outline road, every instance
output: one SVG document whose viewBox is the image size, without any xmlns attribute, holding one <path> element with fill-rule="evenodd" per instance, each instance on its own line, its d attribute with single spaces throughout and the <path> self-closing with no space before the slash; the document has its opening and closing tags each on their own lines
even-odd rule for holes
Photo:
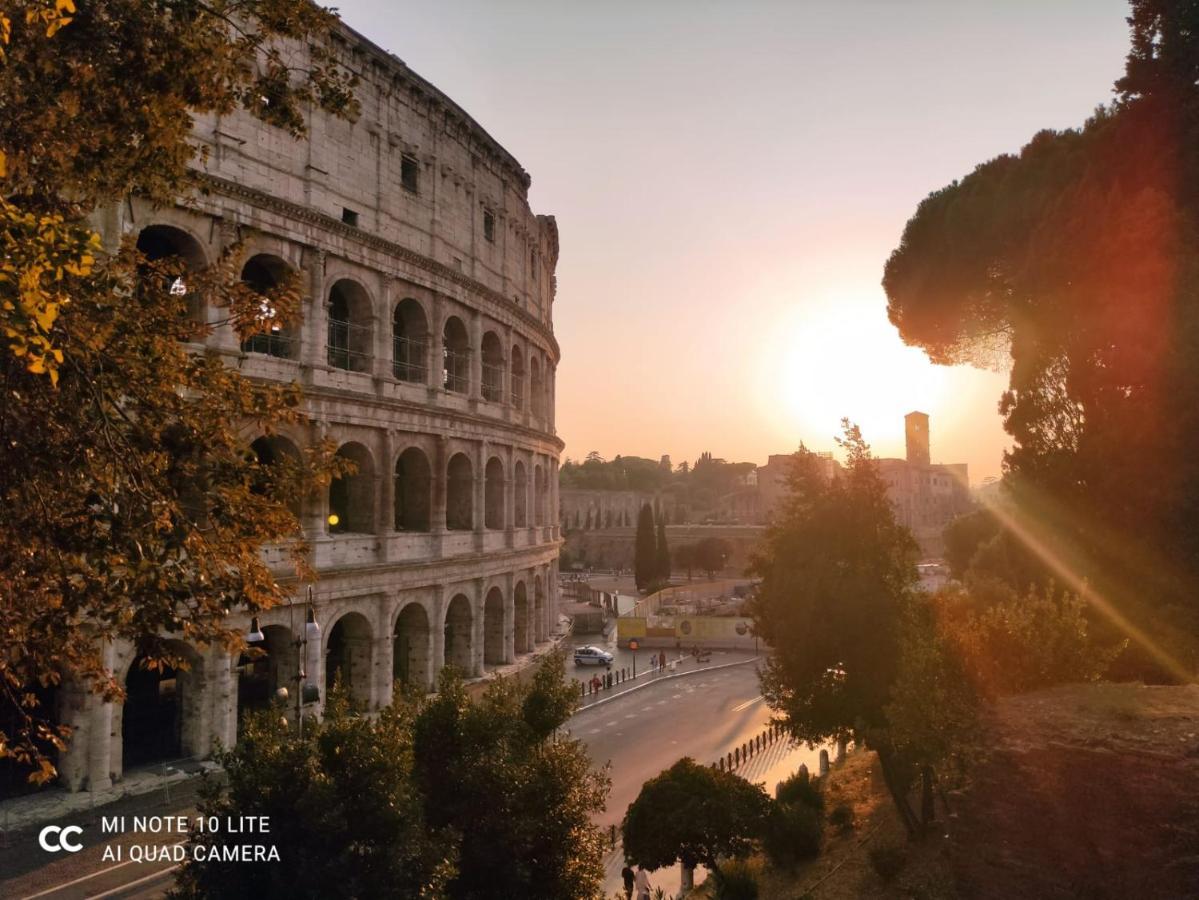
<svg viewBox="0 0 1199 900">
<path fill-rule="evenodd" d="M 762 733 L 771 715 L 760 697 L 753 663 L 661 680 L 577 713 L 569 723 L 570 732 L 584 742 L 597 767 L 609 763 L 612 786 L 606 810 L 595 821 L 606 829 L 618 824 L 644 782 L 686 755 L 709 764 Z M 14 845 L 0 849 L 0 893 L 2 897 L 64 900 L 109 898 L 127 900 L 161 897 L 173 881 L 173 864 L 101 860 L 102 847 L 111 844 L 149 843 L 148 835 L 102 836 L 97 825 L 89 823 L 83 835 L 84 850 L 75 854 L 59 854 L 46 864 L 47 854 L 36 846 L 36 832 L 18 835 Z M 768 789 L 804 762 L 815 770 L 817 753 L 776 743 L 744 764 L 738 772 L 752 781 L 764 781 Z M 154 815 L 194 814 L 192 791 L 180 788 L 167 806 L 146 797 L 104 809 L 103 814 L 138 813 Z M 608 895 L 619 888 L 620 849 L 605 858 Z M 671 892 L 678 890 L 678 870 L 653 874 L 653 883 Z M 179 839 L 173 835 L 161 835 L 154 843 L 167 846 Z"/>
<path fill-rule="evenodd" d="M 637 797 L 643 783 L 686 755 L 708 765 L 763 733 L 771 714 L 761 698 L 754 664 L 747 664 L 652 683 L 647 688 L 616 697 L 609 702 L 581 711 L 569 722 L 571 734 L 585 743 L 595 764 L 610 763 L 611 790 L 605 811 L 595 821 L 606 829 L 619 824 L 629 804 Z M 737 771 L 751 781 L 764 783 L 768 791 L 803 764 L 817 771 L 819 751 L 777 742 Z M 605 859 L 607 897 L 620 888 L 619 873 L 623 863 L 619 849 Z M 651 881 L 671 894 L 679 888 L 678 868 L 653 874 Z"/>
</svg>

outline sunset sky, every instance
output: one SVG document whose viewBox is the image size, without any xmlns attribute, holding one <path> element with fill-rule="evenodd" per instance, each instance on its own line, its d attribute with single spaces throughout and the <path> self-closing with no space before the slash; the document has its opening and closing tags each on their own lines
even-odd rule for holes
<svg viewBox="0 0 1199 900">
<path fill-rule="evenodd" d="M 562 243 L 554 326 L 564 354 L 557 381 L 557 423 L 569 456 L 630 454 L 693 460 L 705 449 L 725 459 L 763 463 L 769 453 L 831 448 L 841 415 L 857 420 L 879 455 L 902 455 L 903 415 L 914 408 L 930 413 L 933 461 L 969 463 L 973 482 L 998 473 L 1005 437 L 995 408 L 1007 375 L 931 366 L 917 349 L 905 348 L 886 318 L 880 274 L 909 217 L 922 197 L 999 153 L 1016 151 L 1040 128 L 1079 125 L 1098 103 L 1108 101 L 1128 45 L 1123 0 L 1016 0 L 932 2 L 544 2 L 341 0 L 346 21 L 446 92 L 524 164 L 533 177 L 532 208 L 557 216 Z"/>
</svg>

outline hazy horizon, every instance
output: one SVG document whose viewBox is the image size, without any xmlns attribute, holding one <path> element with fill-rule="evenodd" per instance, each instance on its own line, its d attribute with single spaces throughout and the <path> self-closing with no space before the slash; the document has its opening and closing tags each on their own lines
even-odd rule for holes
<svg viewBox="0 0 1199 900">
<path fill-rule="evenodd" d="M 881 268 L 920 199 L 992 157 L 1017 150 L 1039 129 L 1075 127 L 1109 97 L 1127 50 L 1126 4 L 1117 0 L 979 3 L 730 4 L 669 2 L 574 5 L 538 2 L 444 4 L 345 0 L 339 9 L 348 23 L 446 92 L 523 163 L 533 178 L 530 200 L 535 212 L 556 215 L 562 239 L 554 329 L 564 352 L 557 379 L 557 424 L 568 455 L 579 460 L 589 452 L 694 460 L 704 450 L 729 460 L 758 462 L 796 448 L 831 449 L 842 415 L 856 420 L 879 456 L 903 456 L 903 415 L 916 408 L 930 414 L 933 461 L 969 463 L 972 483 L 997 474 L 1007 441 L 996 408 L 1007 374 L 931 366 L 920 351 L 904 346 L 886 317 Z"/>
</svg>

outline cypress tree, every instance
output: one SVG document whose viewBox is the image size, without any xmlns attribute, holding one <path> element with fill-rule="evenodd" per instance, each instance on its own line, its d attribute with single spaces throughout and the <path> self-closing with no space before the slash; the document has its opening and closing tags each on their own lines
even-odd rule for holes
<svg viewBox="0 0 1199 900">
<path fill-rule="evenodd" d="M 644 590 L 656 580 L 657 566 L 657 548 L 654 529 L 654 515 L 651 505 L 647 503 L 642 506 L 639 514 L 635 542 L 634 572 L 636 585 L 639 590 Z"/>
<path fill-rule="evenodd" d="M 671 559 L 665 532 L 665 518 L 663 514 L 658 519 L 657 528 L 655 566 L 657 578 L 662 581 L 669 581 L 671 574 Z"/>
</svg>

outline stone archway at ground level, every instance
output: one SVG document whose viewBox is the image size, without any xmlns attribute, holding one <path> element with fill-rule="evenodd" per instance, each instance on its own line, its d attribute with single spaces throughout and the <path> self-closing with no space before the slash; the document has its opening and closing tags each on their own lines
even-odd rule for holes
<svg viewBox="0 0 1199 900">
<path fill-rule="evenodd" d="M 502 665 L 505 661 L 504 599 L 502 591 L 497 587 L 493 587 L 486 596 L 483 612 L 484 618 L 484 665 Z"/>
<path fill-rule="evenodd" d="M 410 602 L 405 605 L 396 619 L 393 631 L 393 680 L 407 686 L 411 686 L 427 692 L 432 689 L 430 665 L 432 659 L 431 632 L 428 616 L 423 606 L 417 602 Z"/>
<path fill-rule="evenodd" d="M 533 651 L 533 622 L 530 616 L 529 605 L 525 583 L 522 581 L 517 583 L 514 592 L 514 649 L 516 653 L 527 653 Z"/>
<path fill-rule="evenodd" d="M 185 665 L 174 667 L 139 655 L 131 662 L 125 677 L 126 699 L 120 708 L 121 760 L 120 771 L 170 760 L 203 755 L 204 751 L 202 709 L 205 698 L 205 677 L 203 661 L 194 649 L 180 642 L 167 643 L 167 650 L 178 655 Z"/>
<path fill-rule="evenodd" d="M 329 631 L 325 647 L 325 699 L 337 683 L 346 691 L 353 703 L 368 709 L 371 703 L 372 643 L 372 630 L 369 622 L 362 613 L 348 612 L 337 619 Z"/>
<path fill-rule="evenodd" d="M 453 666 L 467 677 L 473 673 L 473 616 L 469 599 L 465 594 L 456 594 L 447 606 L 444 624 L 444 644 L 442 666 Z"/>
</svg>

